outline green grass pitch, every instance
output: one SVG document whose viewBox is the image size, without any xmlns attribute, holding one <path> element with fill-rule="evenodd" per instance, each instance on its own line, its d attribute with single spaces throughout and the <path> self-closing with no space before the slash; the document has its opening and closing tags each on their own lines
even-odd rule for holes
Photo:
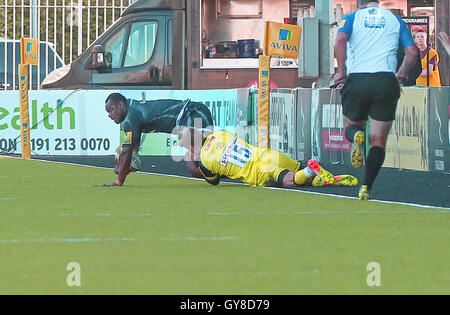
<svg viewBox="0 0 450 315">
<path fill-rule="evenodd" d="M 0 158 L 0 294 L 292 294 L 431 294 L 450 293 L 450 227 L 450 213 L 448 209 L 425 208 L 308 194 L 296 191 L 272 190 L 225 183 L 213 188 L 203 181 L 144 174 L 131 174 L 124 187 L 98 187 L 116 179 L 112 170 L 7 158 Z M 369 287 L 366 280 L 370 273 L 366 267 L 371 262 L 380 263 L 381 286 Z M 70 262 L 80 263 L 80 287 L 68 287 L 66 280 L 71 271 L 65 269 Z"/>
</svg>

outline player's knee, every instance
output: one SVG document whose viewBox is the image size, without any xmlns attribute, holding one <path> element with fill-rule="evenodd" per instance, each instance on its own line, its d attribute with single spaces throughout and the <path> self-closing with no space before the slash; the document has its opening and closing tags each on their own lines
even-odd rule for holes
<svg viewBox="0 0 450 315">
<path fill-rule="evenodd" d="M 374 146 L 385 148 L 386 147 L 387 137 L 388 136 L 374 134 L 376 135 L 371 134 L 369 137 L 369 142 L 371 147 L 375 147 Z"/>
</svg>

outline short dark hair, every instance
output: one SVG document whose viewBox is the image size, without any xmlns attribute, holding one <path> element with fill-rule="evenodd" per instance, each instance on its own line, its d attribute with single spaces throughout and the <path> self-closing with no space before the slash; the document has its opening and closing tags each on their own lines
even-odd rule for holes
<svg viewBox="0 0 450 315">
<path fill-rule="evenodd" d="M 358 0 L 358 1 L 360 5 L 364 5 L 369 3 L 372 2 L 377 2 L 377 3 L 380 1 L 376 0 Z"/>
<path fill-rule="evenodd" d="M 113 93 L 109 95 L 105 101 L 105 104 L 109 102 L 110 100 L 113 103 L 123 102 L 125 105 L 127 102 L 127 100 L 122 94 L 118 93 Z"/>
</svg>

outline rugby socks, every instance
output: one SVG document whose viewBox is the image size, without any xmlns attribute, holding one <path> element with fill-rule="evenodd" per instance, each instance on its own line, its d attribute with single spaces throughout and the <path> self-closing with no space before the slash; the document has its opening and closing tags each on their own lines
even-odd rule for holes
<svg viewBox="0 0 450 315">
<path fill-rule="evenodd" d="M 347 127 L 345 131 L 345 135 L 346 139 L 352 143 L 354 142 L 354 137 L 356 133 L 356 132 L 360 131 L 364 132 L 364 129 L 362 128 L 358 125 L 352 125 L 348 127 Z"/>
<path fill-rule="evenodd" d="M 304 174 L 309 178 L 311 178 L 317 175 L 316 174 L 316 173 L 308 167 L 305 167 L 303 170 Z"/>
<path fill-rule="evenodd" d="M 366 163 L 364 183 L 363 185 L 367 185 L 368 189 L 370 190 L 384 162 L 385 158 L 385 149 L 381 147 L 372 147 L 369 152 Z"/>
<path fill-rule="evenodd" d="M 302 186 L 306 184 L 310 178 L 314 177 L 316 174 L 308 167 L 303 168 L 305 169 L 296 172 L 294 176 L 294 183 L 297 185 Z"/>
</svg>

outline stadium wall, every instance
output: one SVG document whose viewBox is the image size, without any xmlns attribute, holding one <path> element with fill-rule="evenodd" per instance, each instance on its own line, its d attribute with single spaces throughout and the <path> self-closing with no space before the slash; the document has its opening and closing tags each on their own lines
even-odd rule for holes
<svg viewBox="0 0 450 315">
<path fill-rule="evenodd" d="M 31 133 L 31 139 L 32 155 L 113 155 L 122 138 L 120 127 L 109 119 L 104 106 L 105 100 L 110 93 L 121 92 L 125 97 L 140 100 L 165 99 L 175 99 L 196 101 L 204 103 L 211 110 L 216 128 L 230 131 L 245 139 L 247 134 L 249 99 L 249 88 L 224 90 L 181 90 L 173 91 L 163 90 L 159 91 L 153 90 L 146 91 L 132 90 L 79 90 L 75 91 L 55 90 L 38 90 L 29 92 L 30 122 L 32 126 Z M 0 153 L 21 154 L 20 138 L 19 91 L 4 91 L 0 100 Z M 184 155 L 184 149 L 178 147 L 177 137 L 169 134 L 157 133 L 152 133 L 143 135 L 140 155 Z M 63 100 L 62 105 L 58 106 L 58 100 Z"/>
<path fill-rule="evenodd" d="M 120 128 L 109 119 L 104 109 L 104 101 L 109 94 L 118 90 L 60 91 L 41 91 L 30 91 L 31 141 L 32 155 L 112 155 L 115 149 L 120 143 Z M 271 142 L 270 147 L 298 160 L 305 160 L 312 157 L 326 164 L 349 164 L 350 143 L 344 138 L 341 100 L 339 90 L 329 89 L 299 89 L 272 89 L 270 114 Z M 450 172 L 450 87 L 430 88 L 409 87 L 404 89 L 398 105 L 397 114 L 388 142 L 385 166 L 389 167 L 428 171 L 443 171 Z M 256 144 L 258 97 L 256 92 L 248 89 L 232 89 L 228 90 L 201 90 L 151 91 L 125 90 L 119 91 L 127 97 L 140 100 L 163 99 L 171 98 L 203 102 L 210 110 L 213 116 L 216 129 L 225 129 L 236 134 L 252 144 Z M 21 154 L 20 137 L 19 98 L 18 91 L 4 91 L 0 100 L 0 152 Z M 184 150 L 178 147 L 177 139 L 173 135 L 152 133 L 144 136 L 140 155 L 184 155 Z M 63 106 L 57 107 L 58 99 L 64 100 Z"/>
<path fill-rule="evenodd" d="M 387 145 L 385 167 L 389 167 L 425 171 L 441 171 L 450 172 L 450 146 L 449 142 L 450 126 L 450 87 L 431 88 L 413 87 L 404 87 L 398 106 L 395 121 L 391 130 Z M 296 155 L 292 157 L 302 161 L 312 157 L 324 164 L 331 164 L 350 165 L 350 158 L 351 144 L 345 138 L 343 128 L 343 122 L 341 98 L 337 89 L 296 89 L 296 97 L 289 100 L 295 102 L 296 120 L 294 131 L 296 138 Z M 285 112 L 293 105 L 285 99 L 284 103 L 278 103 L 275 107 L 277 111 L 283 112 L 282 106 L 288 107 Z M 256 116 L 258 98 L 253 97 L 255 104 L 251 107 L 254 112 L 253 121 L 257 121 Z M 291 90 L 272 90 L 276 95 L 280 93 L 289 94 Z M 280 141 L 275 141 L 271 148 L 280 145 Z M 278 146 L 281 152 L 287 153 Z M 271 116 L 279 117 L 271 112 Z M 281 124 L 278 129 L 284 129 Z M 273 139 L 279 139 L 275 135 Z"/>
</svg>

